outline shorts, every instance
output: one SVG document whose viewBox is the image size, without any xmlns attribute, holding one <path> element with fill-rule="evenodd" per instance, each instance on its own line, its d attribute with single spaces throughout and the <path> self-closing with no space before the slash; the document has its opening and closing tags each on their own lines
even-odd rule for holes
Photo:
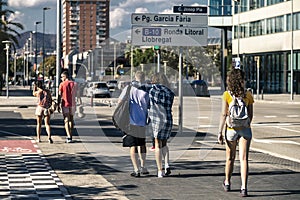
<svg viewBox="0 0 300 200">
<path fill-rule="evenodd" d="M 76 111 L 76 107 L 75 106 L 73 107 L 62 107 L 62 113 L 65 114 L 69 114 L 74 116 Z"/>
<path fill-rule="evenodd" d="M 46 109 L 40 106 L 37 106 L 36 108 L 35 115 L 38 116 L 44 116 L 44 110 Z"/>
<path fill-rule="evenodd" d="M 143 146 L 147 145 L 146 144 L 146 139 L 145 135 L 146 127 L 142 127 L 138 126 L 130 125 L 130 133 L 124 135 L 122 139 L 123 139 L 123 147 Z"/>
<path fill-rule="evenodd" d="M 227 129 L 226 134 L 226 140 L 230 141 L 234 141 L 239 139 L 240 137 L 244 137 L 246 139 L 251 139 L 252 137 L 252 132 L 251 128 L 246 128 L 239 130 L 231 129 Z"/>
</svg>

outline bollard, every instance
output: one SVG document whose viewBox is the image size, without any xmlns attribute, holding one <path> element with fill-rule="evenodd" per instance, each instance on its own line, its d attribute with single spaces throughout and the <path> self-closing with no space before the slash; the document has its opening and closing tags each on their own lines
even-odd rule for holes
<svg viewBox="0 0 300 200">
<path fill-rule="evenodd" d="M 93 97 L 94 95 L 92 93 L 91 98 L 91 107 L 93 107 Z"/>
<path fill-rule="evenodd" d="M 264 93 L 263 95 L 263 88 L 261 91 L 261 99 L 264 100 L 264 95 L 263 97 Z"/>
</svg>

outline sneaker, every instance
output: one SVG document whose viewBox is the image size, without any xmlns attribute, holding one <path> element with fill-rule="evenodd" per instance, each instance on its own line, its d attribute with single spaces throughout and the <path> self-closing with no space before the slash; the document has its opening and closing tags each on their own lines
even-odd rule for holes
<svg viewBox="0 0 300 200">
<path fill-rule="evenodd" d="M 48 141 L 51 145 L 53 142 L 54 141 L 50 138 L 49 137 Z"/>
<path fill-rule="evenodd" d="M 149 148 L 149 151 L 155 151 L 155 146 L 153 146 Z"/>
<path fill-rule="evenodd" d="M 141 167 L 140 171 L 142 175 L 146 175 L 150 173 L 149 172 L 146 167 Z"/>
<path fill-rule="evenodd" d="M 41 142 L 41 139 L 36 139 L 36 142 L 39 143 Z"/>
<path fill-rule="evenodd" d="M 158 173 L 157 177 L 159 178 L 163 178 L 164 174 L 163 175 L 163 171 L 158 171 Z"/>
<path fill-rule="evenodd" d="M 140 177 L 140 173 L 138 172 L 132 172 L 130 175 L 133 177 Z"/>
<path fill-rule="evenodd" d="M 72 143 L 72 139 L 70 138 L 66 138 L 65 144 L 66 143 Z"/>
<path fill-rule="evenodd" d="M 247 189 L 241 189 L 240 193 L 241 197 L 247 197 L 248 196 Z"/>
<path fill-rule="evenodd" d="M 167 176 L 171 174 L 171 171 L 169 167 L 165 169 L 165 175 Z"/>
<path fill-rule="evenodd" d="M 225 192 L 229 192 L 231 190 L 230 185 L 225 185 L 225 182 L 223 182 L 222 185 Z"/>
</svg>

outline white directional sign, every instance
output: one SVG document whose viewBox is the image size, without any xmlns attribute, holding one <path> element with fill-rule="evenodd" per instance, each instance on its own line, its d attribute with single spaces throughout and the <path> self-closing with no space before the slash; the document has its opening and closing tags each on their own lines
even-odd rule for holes
<svg viewBox="0 0 300 200">
<path fill-rule="evenodd" d="M 163 46 L 207 46 L 207 27 L 171 27 L 165 26 L 157 27 L 151 26 L 153 27 L 132 27 L 132 45 L 147 45 L 152 46 L 156 45 Z"/>
<path fill-rule="evenodd" d="M 190 15 L 170 14 L 161 14 L 141 13 L 133 13 L 131 16 L 131 23 L 135 25 L 151 25 L 155 24 L 164 25 L 195 25 L 195 24 L 203 26 L 207 26 L 208 22 L 208 18 L 207 15 Z"/>
</svg>

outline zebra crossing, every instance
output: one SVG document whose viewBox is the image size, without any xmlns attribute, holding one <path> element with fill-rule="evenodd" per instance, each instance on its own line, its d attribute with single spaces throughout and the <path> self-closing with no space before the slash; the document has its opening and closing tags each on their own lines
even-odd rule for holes
<svg viewBox="0 0 300 200">
<path fill-rule="evenodd" d="M 63 185 L 59 178 L 48 163 L 42 154 L 38 151 L 33 153 L 0 153 L 0 199 L 4 199 L 41 200 L 48 199 L 63 200 L 67 200 L 72 199 Z"/>
</svg>

